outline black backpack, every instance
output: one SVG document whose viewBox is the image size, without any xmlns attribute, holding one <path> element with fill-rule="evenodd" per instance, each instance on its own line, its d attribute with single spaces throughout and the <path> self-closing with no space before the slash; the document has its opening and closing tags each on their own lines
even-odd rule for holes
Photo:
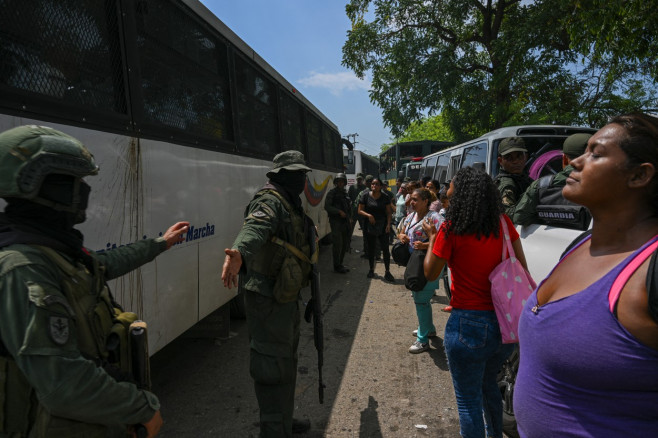
<svg viewBox="0 0 658 438">
<path fill-rule="evenodd" d="M 536 212 L 539 218 L 544 224 L 580 230 L 586 230 L 591 222 L 591 216 L 587 208 L 578 204 L 572 202 L 563 197 L 562 192 L 563 186 L 556 186 L 552 185 L 554 175 L 548 175 L 538 179 L 538 193 L 539 197 Z"/>
</svg>

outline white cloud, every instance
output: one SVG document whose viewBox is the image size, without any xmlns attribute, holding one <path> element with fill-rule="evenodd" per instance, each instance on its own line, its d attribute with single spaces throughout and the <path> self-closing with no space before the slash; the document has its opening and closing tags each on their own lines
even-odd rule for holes
<svg viewBox="0 0 658 438">
<path fill-rule="evenodd" d="M 335 95 L 340 95 L 345 89 L 350 91 L 359 89 L 368 90 L 371 84 L 369 80 L 362 80 L 358 78 L 351 72 L 327 73 L 312 72 L 306 77 L 298 80 L 299 83 L 305 86 L 310 87 L 325 88 Z"/>
</svg>

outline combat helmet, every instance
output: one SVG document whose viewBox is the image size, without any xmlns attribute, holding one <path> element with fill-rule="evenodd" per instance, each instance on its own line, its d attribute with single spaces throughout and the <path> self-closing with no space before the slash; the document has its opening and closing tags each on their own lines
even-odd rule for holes
<svg viewBox="0 0 658 438">
<path fill-rule="evenodd" d="M 343 180 L 347 185 L 347 178 L 345 173 L 339 172 L 341 173 L 337 173 L 334 178 L 334 184 L 338 184 L 336 183 L 340 180 Z"/>
<path fill-rule="evenodd" d="M 93 156 L 81 142 L 70 136 L 54 129 L 47 127 L 31 125 L 17 127 L 0 133 L 0 198 L 18 198 L 30 200 L 57 210 L 78 213 L 79 207 L 75 202 L 71 205 L 62 204 L 55 201 L 43 198 L 40 194 L 45 179 L 50 175 L 66 175 L 74 177 L 76 182 L 72 199 L 78 198 L 81 178 L 91 175 L 97 175 L 99 168 L 95 163 Z"/>
</svg>

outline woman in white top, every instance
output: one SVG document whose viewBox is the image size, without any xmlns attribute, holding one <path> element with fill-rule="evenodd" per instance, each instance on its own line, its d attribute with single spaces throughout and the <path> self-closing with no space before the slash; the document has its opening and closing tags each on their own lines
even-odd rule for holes
<svg viewBox="0 0 658 438">
<path fill-rule="evenodd" d="M 408 215 L 401 228 L 401 232 L 398 237 L 402 243 L 408 244 L 409 251 L 420 250 L 426 251 L 429 247 L 429 239 L 422 226 L 423 220 L 431 223 L 437 230 L 443 221 L 440 215 L 429 208 L 432 202 L 436 200 L 435 195 L 427 189 L 419 188 L 412 192 L 410 202 L 414 212 Z M 413 333 L 417 337 L 416 341 L 409 349 L 409 353 L 420 353 L 429 349 L 428 337 L 436 336 L 436 329 L 433 323 L 432 312 L 430 301 L 438 284 L 438 279 L 428 282 L 422 291 L 412 291 L 419 323 L 418 328 Z"/>
</svg>

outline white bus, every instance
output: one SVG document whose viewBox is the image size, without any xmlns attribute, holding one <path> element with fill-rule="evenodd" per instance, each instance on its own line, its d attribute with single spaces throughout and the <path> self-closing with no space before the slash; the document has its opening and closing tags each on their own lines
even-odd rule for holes
<svg viewBox="0 0 658 438">
<path fill-rule="evenodd" d="M 163 233 L 170 224 L 183 219 L 192 222 L 186 240 L 147 265 L 111 283 L 114 296 L 127 310 L 135 311 L 149 323 L 150 353 L 156 352 L 187 329 L 236 296 L 236 291 L 223 288 L 220 276 L 225 247 L 230 247 L 242 224 L 245 206 L 264 182 L 274 154 L 293 148 L 303 152 L 313 170 L 308 176 L 303 205 L 324 236 L 330 229 L 322 203 L 333 174 L 342 168 L 341 138 L 336 126 L 197 0 L 122 1 L 9 0 L 3 4 L 0 20 L 0 131 L 28 123 L 50 126 L 80 139 L 91 150 L 101 170 L 98 176 L 86 178 L 93 189 L 85 223 L 80 226 L 87 247 L 101 252 Z"/>
<path fill-rule="evenodd" d="M 515 136 L 522 137 L 528 150 L 529 159 L 526 167 L 532 179 L 561 170 L 562 144 L 567 137 L 575 133 L 596 133 L 596 128 L 544 125 L 507 127 L 492 131 L 480 137 L 429 155 L 423 158 L 420 176 L 429 176 L 441 183 L 446 183 L 463 167 L 472 166 L 487 172 L 494 178 L 498 173 L 499 167 L 497 159 L 499 143 L 505 138 Z M 525 227 L 517 226 L 522 241 L 530 272 L 537 282 L 545 278 L 557 261 L 564 248 L 583 231 L 538 224 L 533 224 Z"/>
<path fill-rule="evenodd" d="M 349 158 L 347 149 L 343 149 L 343 161 L 344 171 L 347 177 L 347 186 L 355 184 L 357 174 L 362 173 L 365 175 L 371 175 L 376 178 L 379 174 L 379 162 L 378 158 L 369 155 L 361 151 L 357 150 L 353 150 L 353 157 L 351 163 Z"/>
</svg>

